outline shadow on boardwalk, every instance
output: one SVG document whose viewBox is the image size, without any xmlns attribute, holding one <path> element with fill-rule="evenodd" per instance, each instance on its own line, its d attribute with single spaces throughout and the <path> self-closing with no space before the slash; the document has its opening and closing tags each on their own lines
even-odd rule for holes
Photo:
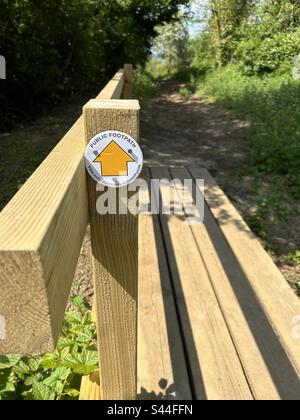
<svg viewBox="0 0 300 420">
<path fill-rule="evenodd" d="M 246 169 L 249 162 L 249 131 L 251 124 L 246 121 L 241 121 L 234 117 L 228 112 L 202 98 L 196 97 L 185 99 L 178 94 L 180 88 L 177 82 L 167 81 L 162 84 L 159 96 L 142 105 L 141 122 L 141 141 L 145 157 L 146 164 L 152 166 L 186 166 L 207 168 L 245 219 L 259 207 L 261 199 L 267 195 L 274 182 L 272 175 L 261 177 L 257 182 L 255 187 L 254 176 Z M 300 266 L 292 267 L 286 263 L 286 257 L 289 253 L 299 249 L 300 225 L 300 215 L 295 212 L 296 205 L 285 202 L 280 204 L 288 208 L 292 215 L 291 220 L 280 219 L 276 217 L 272 223 L 272 214 L 264 222 L 264 229 L 269 246 L 276 251 L 277 257 L 273 257 L 287 279 L 294 283 L 300 280 Z M 242 170 L 244 175 L 240 176 Z"/>
</svg>

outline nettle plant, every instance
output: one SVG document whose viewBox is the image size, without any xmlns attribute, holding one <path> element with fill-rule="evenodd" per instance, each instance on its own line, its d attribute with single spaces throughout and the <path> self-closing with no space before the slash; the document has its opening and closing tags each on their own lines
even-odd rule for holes
<svg viewBox="0 0 300 420">
<path fill-rule="evenodd" d="M 98 369 L 98 353 L 96 349 L 96 327 L 91 318 L 91 315 L 83 298 L 79 296 L 72 299 L 74 308 L 67 311 L 61 335 L 55 352 L 46 354 L 42 356 L 24 357 L 18 355 L 0 356 L 0 400 L 69 400 L 78 399 L 81 379 L 82 375 L 86 375 Z"/>
</svg>

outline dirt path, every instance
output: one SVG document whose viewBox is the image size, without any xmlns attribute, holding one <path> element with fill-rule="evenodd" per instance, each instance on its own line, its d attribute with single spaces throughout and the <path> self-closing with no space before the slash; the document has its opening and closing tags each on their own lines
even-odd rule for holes
<svg viewBox="0 0 300 420">
<path fill-rule="evenodd" d="M 247 175 L 241 178 L 237 173 L 240 168 L 244 167 L 247 160 L 246 132 L 248 124 L 235 119 L 228 113 L 200 98 L 184 99 L 178 94 L 179 86 L 172 82 L 166 82 L 161 87 L 159 96 L 143 104 L 141 116 L 141 141 L 147 165 L 156 166 L 166 165 L 171 166 L 203 166 L 209 170 L 244 217 L 257 205 L 258 197 L 251 186 L 251 176 Z M 16 192 L 74 122 L 90 94 L 86 93 L 86 97 L 73 98 L 66 106 L 59 106 L 46 116 L 10 134 L 0 136 L 0 210 Z M 294 268 L 286 263 L 286 254 L 300 247 L 300 215 L 290 223 L 280 222 L 267 229 L 268 240 L 277 250 L 277 255 L 274 259 L 288 280 L 295 283 L 300 281 L 300 266 Z M 90 234 L 87 233 L 81 253 L 73 287 L 72 295 L 81 294 L 91 302 L 92 295 Z M 273 181 L 271 179 L 262 181 L 262 187 Z"/>
<path fill-rule="evenodd" d="M 245 170 L 248 159 L 246 135 L 249 124 L 233 117 L 227 112 L 201 98 L 194 97 L 190 99 L 185 99 L 178 94 L 180 86 L 173 82 L 165 82 L 162 86 L 158 97 L 143 105 L 141 121 L 141 141 L 144 152 L 146 165 L 159 166 L 165 165 L 172 166 L 201 166 L 207 168 L 212 174 L 242 215 L 247 219 L 257 207 L 259 199 L 264 196 L 272 182 L 272 177 L 260 179 L 257 189 L 253 188 L 253 178 L 250 173 L 240 177 L 241 168 Z M 269 224 L 262 221 L 265 225 L 266 237 L 269 246 L 275 250 L 274 260 L 284 274 L 288 281 L 299 284 L 300 278 L 300 266 L 292 266 L 287 263 L 287 255 L 300 247 L 299 241 L 300 235 L 300 215 L 293 214 L 292 220 L 288 221 L 283 219 Z"/>
<path fill-rule="evenodd" d="M 246 124 L 232 118 L 213 105 L 196 98 L 189 100 L 183 98 L 177 93 L 179 89 L 178 84 L 171 82 L 165 82 L 158 97 L 143 105 L 141 123 L 141 139 L 146 161 L 150 165 L 171 165 L 202 166 L 207 168 L 220 178 L 227 175 L 228 171 L 232 172 L 232 164 L 236 167 L 240 166 L 244 160 L 242 140 L 242 131 Z"/>
</svg>

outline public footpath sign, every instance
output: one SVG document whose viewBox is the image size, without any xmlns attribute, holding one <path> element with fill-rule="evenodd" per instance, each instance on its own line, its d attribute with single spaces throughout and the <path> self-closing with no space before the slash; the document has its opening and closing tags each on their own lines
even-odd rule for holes
<svg viewBox="0 0 300 420">
<path fill-rule="evenodd" d="M 137 142 L 129 135 L 125 133 L 117 131 L 106 131 L 96 135 L 95 137 L 91 139 L 86 149 L 85 156 L 85 162 L 86 168 L 90 176 L 97 182 L 105 186 L 110 187 L 119 188 L 128 185 L 136 180 L 142 171 L 143 165 L 143 154 L 141 149 Z"/>
</svg>

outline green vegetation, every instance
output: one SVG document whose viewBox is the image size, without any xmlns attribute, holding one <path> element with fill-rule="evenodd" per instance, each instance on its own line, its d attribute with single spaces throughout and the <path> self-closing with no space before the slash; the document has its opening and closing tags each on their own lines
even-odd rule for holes
<svg viewBox="0 0 300 420">
<path fill-rule="evenodd" d="M 265 243 L 266 248 L 272 253 L 276 252 L 269 242 L 269 229 L 279 223 L 291 225 L 299 214 L 300 192 L 300 24 L 300 5 L 298 1 L 290 0 L 279 0 L 275 2 L 270 0 L 251 1 L 241 0 L 194 0 L 194 21 L 201 22 L 202 26 L 198 34 L 183 44 L 179 41 L 186 38 L 186 32 L 182 29 L 180 39 L 172 33 L 172 25 L 167 25 L 158 38 L 160 57 L 165 59 L 165 66 L 169 71 L 169 76 L 181 82 L 179 94 L 188 100 L 194 93 L 203 96 L 229 110 L 234 115 L 247 122 L 247 127 L 243 128 L 242 148 L 246 150 L 245 164 L 235 171 L 237 176 L 251 176 L 249 190 L 256 199 L 256 204 L 245 217 L 251 227 Z M 289 261 L 299 265 L 298 255 L 300 247 L 300 242 Z M 169 48 L 172 52 L 171 58 L 163 51 Z M 183 17 L 180 25 L 186 24 Z M 267 181 L 262 188 L 263 179 Z M 167 66 L 170 59 L 172 66 Z"/>
<path fill-rule="evenodd" d="M 224 68 L 216 70 L 207 75 L 199 84 L 199 92 L 210 96 L 218 103 L 231 110 L 239 117 L 249 119 L 252 123 L 248 134 L 249 144 L 249 164 L 262 174 L 273 174 L 280 175 L 285 178 L 287 187 L 295 198 L 300 199 L 300 176 L 299 172 L 300 164 L 300 82 L 292 78 L 289 72 L 285 73 L 277 72 L 260 76 L 245 76 L 236 65 L 230 65 Z"/>
<path fill-rule="evenodd" d="M 134 93 L 134 97 L 144 100 L 147 100 L 155 96 L 158 92 L 159 87 L 156 78 L 152 74 L 142 67 L 138 67 L 138 68 L 134 73 L 134 88 L 133 86 Z"/>
<path fill-rule="evenodd" d="M 287 259 L 290 264 L 295 265 L 300 265 L 300 250 L 298 250 L 289 254 Z"/>
<path fill-rule="evenodd" d="M 205 31 L 192 41 L 194 52 L 192 67 L 198 74 L 198 80 L 194 86 L 198 93 L 207 96 L 240 118 L 249 121 L 249 128 L 244 130 L 248 149 L 246 166 L 240 169 L 241 175 L 252 174 L 256 185 L 257 203 L 256 210 L 248 215 L 247 220 L 252 229 L 263 239 L 269 251 L 274 252 L 268 240 L 268 227 L 274 226 L 281 221 L 290 224 L 295 220 L 300 198 L 300 89 L 299 71 L 300 35 L 300 6 L 298 2 L 287 0 L 272 1 L 262 0 L 258 2 L 222 0 L 210 2 L 211 12 Z M 297 248 L 288 261 L 299 264 Z M 269 186 L 263 189 L 259 188 L 264 177 L 268 177 Z"/>
<path fill-rule="evenodd" d="M 147 63 L 145 68 L 146 72 L 152 76 L 155 80 L 166 79 L 170 77 L 170 73 L 165 62 L 162 60 L 155 58 L 152 57 Z"/>
<path fill-rule="evenodd" d="M 87 91 L 92 85 L 99 90 L 99 83 L 106 82 L 113 73 L 126 62 L 135 64 L 134 96 L 146 100 L 158 94 L 158 81 L 170 77 L 179 82 L 179 94 L 187 100 L 196 94 L 206 97 L 248 123 L 240 140 L 245 151 L 245 163 L 234 173 L 239 177 L 249 177 L 247 191 L 253 200 L 245 216 L 251 228 L 263 241 L 267 250 L 274 255 L 278 252 L 269 239 L 271 230 L 277 227 L 295 229 L 295 220 L 299 220 L 300 205 L 300 2 L 296 0 L 86 0 L 2 0 L 0 22 L 0 52 L 7 60 L 7 81 L 1 81 L 0 104 L 1 119 L 0 130 L 10 131 L 16 123 L 33 118 L 41 111 L 78 91 Z M 81 376 L 96 370 L 98 365 L 95 325 L 91 322 L 91 314 L 83 298 L 77 296 L 67 314 L 56 351 L 42 356 L 27 357 L 15 355 L 0 357 L 0 400 L 49 400 L 78 399 Z M 61 115 L 33 130 L 27 129 L 11 135 L 7 133 L 0 138 L 0 209 L 5 204 L 53 147 L 59 136 L 51 134 L 51 127 L 60 126 L 60 136 L 66 132 L 66 121 Z M 300 284 L 296 269 L 300 264 L 300 241 L 294 238 L 292 245 L 288 239 L 282 246 L 286 248 L 279 256 L 292 272 L 290 283 L 300 297 Z M 202 28 L 197 36 L 191 38 L 187 29 L 192 19 L 202 23 Z M 197 15 L 185 14 L 179 7 L 191 3 L 198 4 Z M 156 55 L 145 66 L 152 47 Z M 160 383 L 167 396 L 169 390 L 167 383 Z M 65 107 L 60 113 L 65 115 L 67 111 Z"/>
<path fill-rule="evenodd" d="M 293 288 L 291 289 L 294 289 L 296 294 L 300 297 L 300 281 L 298 281 L 297 279 L 294 281 L 289 282 L 291 287 Z"/>
<path fill-rule="evenodd" d="M 158 2 L 151 0 L 45 0 L 41 1 L 23 0 L 2 0 L 0 20 L 0 52 L 7 60 L 7 81 L 1 81 L 0 104 L 1 119 L 0 130 L 10 130 L 16 122 L 36 116 L 37 111 L 67 95 L 79 89 L 86 89 L 88 85 L 98 85 L 106 80 L 127 61 L 138 65 L 146 62 L 157 25 L 175 20 L 180 5 L 188 3 L 189 0 L 162 0 Z"/>
<path fill-rule="evenodd" d="M 73 308 L 67 311 L 61 335 L 55 352 L 35 357 L 25 357 L 16 355 L 6 356 L 0 356 L 0 400 L 67 400 L 78 399 L 81 379 L 82 375 L 86 375 L 98 369 L 98 353 L 96 349 L 96 328 L 94 324 L 91 320 L 91 314 L 83 298 L 79 296 L 72 300 Z"/>
</svg>

